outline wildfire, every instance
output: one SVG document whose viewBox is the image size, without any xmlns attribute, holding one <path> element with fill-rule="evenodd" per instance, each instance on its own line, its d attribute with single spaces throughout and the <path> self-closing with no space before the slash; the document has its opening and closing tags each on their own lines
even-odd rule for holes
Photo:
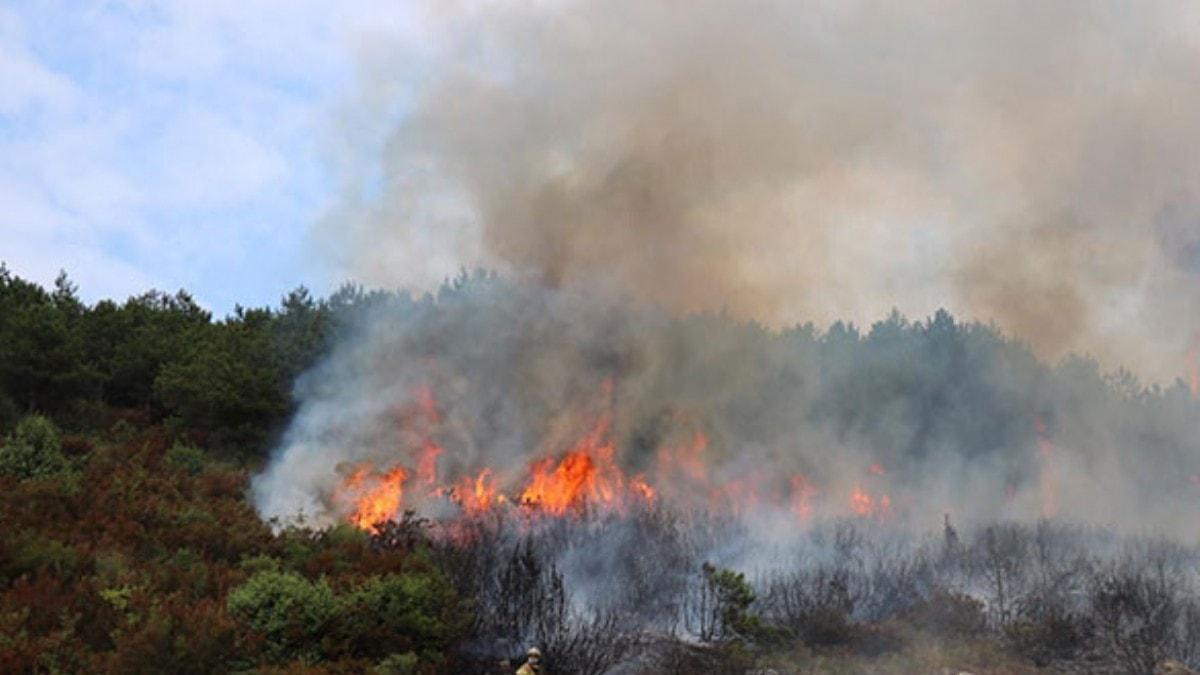
<svg viewBox="0 0 1200 675">
<path fill-rule="evenodd" d="M 479 517 L 509 503 L 526 517 L 572 515 L 596 508 L 624 512 L 637 504 L 654 505 L 660 498 L 692 505 L 707 496 L 710 510 L 735 515 L 751 514 L 763 508 L 790 515 L 803 525 L 813 520 L 819 488 L 808 474 L 799 473 L 783 476 L 762 465 L 716 481 L 706 458 L 710 438 L 697 430 L 686 443 L 659 447 L 651 481 L 645 473 L 625 474 L 619 465 L 617 449 L 611 437 L 612 418 L 605 414 L 565 453 L 541 457 L 531 463 L 523 480 L 512 472 L 498 473 L 494 466 L 450 479 L 439 475 L 439 460 L 446 452 L 434 439 L 442 418 L 431 390 L 422 387 L 416 391 L 413 403 L 398 410 L 400 461 L 362 462 L 353 466 L 333 495 L 348 522 L 374 534 L 381 523 L 395 517 L 403 508 L 417 508 L 440 501 L 456 503 L 464 516 Z M 874 487 L 870 492 L 860 484 L 850 492 L 849 511 L 861 517 L 885 520 L 893 515 L 891 497 Z M 867 466 L 865 479 L 873 485 L 887 480 L 887 471 L 878 463 Z M 517 488 L 506 495 L 503 485 Z M 604 387 L 607 396 L 612 385 Z"/>
<path fill-rule="evenodd" d="M 421 483 L 426 486 L 432 486 L 436 484 L 437 480 L 437 463 L 438 457 L 443 453 L 443 448 L 439 445 L 430 440 L 426 440 L 423 444 L 417 459 L 417 476 Z"/>
<path fill-rule="evenodd" d="M 353 510 L 348 519 L 350 523 L 362 529 L 377 533 L 380 524 L 394 517 L 401 507 L 403 496 L 403 484 L 409 476 L 403 467 L 397 466 L 380 475 L 371 463 L 364 463 L 355 467 L 342 486 L 341 499 L 352 504 Z"/>
<path fill-rule="evenodd" d="M 505 502 L 505 498 L 498 492 L 491 469 L 485 469 L 475 478 L 467 477 L 463 478 L 453 492 L 454 498 L 468 514 L 476 515 L 487 512 L 495 505 Z"/>
<path fill-rule="evenodd" d="M 615 447 L 608 439 L 609 421 L 604 419 L 557 463 L 551 457 L 534 463 L 531 470 L 532 476 L 530 483 L 520 495 L 519 502 L 558 516 L 585 505 L 620 506 L 627 495 L 638 496 L 648 502 L 653 502 L 655 492 L 640 475 L 627 480 L 614 461 Z"/>
<path fill-rule="evenodd" d="M 816 489 L 804 474 L 795 474 L 790 478 L 791 496 L 791 511 L 804 523 L 811 521 L 813 514 L 812 500 L 816 493 Z"/>
<path fill-rule="evenodd" d="M 631 479 L 630 486 L 631 490 L 648 503 L 653 504 L 657 495 L 655 489 L 648 484 L 643 476 L 639 474 L 635 476 Z"/>
<path fill-rule="evenodd" d="M 679 447 L 665 446 L 659 450 L 657 460 L 660 475 L 672 475 L 677 474 L 683 478 L 695 483 L 706 483 L 708 478 L 708 470 L 703 458 L 709 443 L 708 437 L 702 432 L 696 432 L 690 445 Z"/>
<path fill-rule="evenodd" d="M 853 490 L 850 497 L 851 509 L 856 516 L 867 518 L 876 518 L 884 521 L 892 516 L 892 508 L 890 496 L 886 494 L 876 498 L 860 486 L 856 486 Z"/>
<path fill-rule="evenodd" d="M 1038 416 L 1034 421 L 1035 429 L 1038 439 L 1042 463 L 1040 475 L 1041 501 L 1041 515 L 1045 518 L 1053 517 L 1057 512 L 1057 479 L 1054 460 L 1054 446 L 1048 435 L 1047 427 L 1042 417 Z"/>
</svg>

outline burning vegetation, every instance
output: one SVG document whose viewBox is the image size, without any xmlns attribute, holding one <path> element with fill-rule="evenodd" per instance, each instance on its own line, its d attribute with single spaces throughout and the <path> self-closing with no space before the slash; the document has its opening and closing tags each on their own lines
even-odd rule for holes
<svg viewBox="0 0 1200 675">
<path fill-rule="evenodd" d="M 634 303 L 566 289 L 553 291 L 481 275 L 446 286 L 439 298 L 382 305 L 364 317 L 351 337 L 299 385 L 301 409 L 274 461 L 256 483 L 256 497 L 265 516 L 286 520 L 299 514 L 322 525 L 346 521 L 368 530 L 409 510 L 438 521 L 503 511 L 530 517 L 560 517 L 594 511 L 623 513 L 660 505 L 686 513 L 779 523 L 802 529 L 817 521 L 847 516 L 906 526 L 949 511 L 961 519 L 1058 517 L 1134 531 L 1150 523 L 1161 531 L 1195 537 L 1198 525 L 1173 514 L 1196 507 L 1194 486 L 1177 478 L 1200 472 L 1190 413 L 1194 405 L 1186 379 L 1172 389 L 1142 388 L 1126 373 L 1104 376 L 1087 360 L 1068 360 L 1051 372 L 988 327 L 956 324 L 946 313 L 914 325 L 895 314 L 865 334 L 839 323 L 823 335 L 806 326 L 775 334 L 715 317 L 674 318 Z M 1140 419 L 1121 405 L 1136 398 L 1153 404 Z M 1147 445 L 1146 424 L 1159 424 L 1159 439 Z M 494 336 L 482 346 L 474 335 Z"/>
<path fill-rule="evenodd" d="M 185 292 L 86 305 L 64 274 L 52 293 L 0 271 L 0 672 L 360 672 L 485 675 L 537 644 L 548 673 L 582 675 L 949 670 L 1152 673 L 1170 659 L 1200 668 L 1200 221 L 1196 12 L 1178 3 L 854 3 L 569 1 L 436 3 L 400 53 L 354 30 L 364 96 L 341 107 L 348 137 L 328 148 L 335 184 L 313 234 L 350 277 L 385 287 L 431 287 L 450 270 L 478 266 L 424 295 L 346 287 L 320 301 L 299 288 L 277 309 L 243 309 L 217 322 Z"/>
<path fill-rule="evenodd" d="M 788 672 L 838 668 L 869 672 L 1005 671 L 1149 673 L 1169 658 L 1200 666 L 1200 554 L 1193 537 L 1200 500 L 1196 405 L 1185 377 L 1170 388 L 1148 387 L 1079 359 L 1051 368 L 993 330 L 940 315 L 915 324 L 894 315 L 863 333 L 845 325 L 774 332 L 719 316 L 673 317 L 621 302 L 542 289 L 482 276 L 451 283 L 435 298 L 356 293 L 195 328 L 189 308 L 158 302 L 81 309 L 0 274 L 0 324 L 9 350 L 38 344 L 4 319 L 35 309 L 84 334 L 140 320 L 180 331 L 170 367 L 170 418 L 155 419 L 151 407 L 66 396 L 76 381 L 46 377 L 43 401 L 66 401 L 48 417 L 6 418 L 0 458 L 0 668 L 6 672 L 219 672 L 283 669 L 329 672 L 493 673 L 536 643 L 548 673 L 617 674 Z M 301 407 L 267 469 L 238 467 L 227 440 L 265 407 L 247 395 L 290 381 L 259 366 L 287 360 L 242 348 L 248 343 L 294 356 L 312 330 L 333 346 L 296 385 Z M 111 344 L 114 355 L 154 347 L 135 334 Z M 223 401 L 228 421 L 214 428 L 202 402 Z M 203 342 L 237 367 L 191 346 L 198 329 Z M 75 373 L 100 373 L 103 360 L 78 362 Z"/>
<path fill-rule="evenodd" d="M 895 314 L 862 333 L 847 325 L 774 332 L 715 316 L 678 317 L 589 291 L 551 290 L 481 274 L 446 285 L 438 296 L 377 305 L 299 388 L 303 405 L 271 466 L 254 482 L 259 509 L 287 532 L 290 515 L 303 513 L 305 527 L 354 527 L 382 551 L 428 549 L 450 572 L 456 592 L 477 602 L 469 640 L 459 647 L 464 672 L 488 672 L 489 664 L 537 643 L 560 672 L 725 672 L 766 664 L 796 664 L 832 648 L 880 656 L 915 647 L 912 635 L 885 626 L 905 625 L 935 643 L 992 644 L 1041 667 L 1118 667 L 1144 673 L 1168 656 L 1195 663 L 1200 651 L 1200 580 L 1194 575 L 1196 520 L 1177 517 L 1200 510 L 1194 401 L 1186 378 L 1171 388 L 1141 387 L 1125 373 L 1102 376 L 1091 361 L 1072 360 L 1050 369 L 990 327 L 958 324 L 945 313 L 915 324 Z M 1159 621 L 1154 640 L 1132 626 Z M 1149 440 L 1142 432 L 1152 421 L 1164 435 Z M 1170 617 L 1154 615 L 1150 599 L 1169 608 Z"/>
<path fill-rule="evenodd" d="M 409 510 L 436 514 L 439 505 L 454 505 L 458 515 L 474 518 L 503 510 L 530 518 L 576 516 L 592 512 L 623 513 L 654 507 L 661 493 L 673 503 L 700 505 L 711 515 L 720 517 L 756 514 L 761 508 L 791 514 L 799 527 L 811 523 L 821 491 L 806 474 L 796 473 L 784 480 L 770 472 L 756 471 L 745 477 L 718 482 L 709 475 L 705 454 L 709 442 L 706 434 L 698 432 L 690 443 L 675 447 L 666 444 L 657 450 L 652 483 L 645 473 L 626 474 L 616 463 L 618 453 L 611 438 L 611 418 L 605 417 L 565 452 L 531 460 L 523 472 L 502 472 L 491 466 L 456 478 L 439 472 L 438 460 L 446 451 L 427 435 L 407 454 L 397 447 L 396 457 L 378 467 L 371 461 L 341 465 L 339 473 L 346 474 L 331 492 L 332 509 L 353 526 L 377 534 L 379 526 Z M 841 504 L 825 499 L 819 501 L 825 517 L 851 515 L 885 522 L 894 514 L 890 495 L 885 492 L 873 493 L 858 482 L 844 496 Z M 427 415 L 420 424 L 427 434 L 433 431 L 439 417 L 430 387 L 418 388 Z M 883 490 L 887 473 L 879 463 L 873 463 L 862 472 Z M 497 483 L 497 475 L 506 478 L 507 492 Z"/>
</svg>

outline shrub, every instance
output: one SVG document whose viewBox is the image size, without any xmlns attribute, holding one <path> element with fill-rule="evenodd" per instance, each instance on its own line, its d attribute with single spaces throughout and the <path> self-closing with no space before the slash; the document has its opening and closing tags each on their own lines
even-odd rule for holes
<svg viewBox="0 0 1200 675">
<path fill-rule="evenodd" d="M 457 601 L 450 586 L 440 575 L 405 573 L 369 577 L 337 599 L 337 615 L 326 642 L 330 653 L 355 657 L 382 658 L 390 654 L 415 653 L 425 661 L 436 661 L 457 636 L 462 623 L 456 610 Z"/>
<path fill-rule="evenodd" d="M 907 618 L 915 625 L 940 636 L 953 637 L 972 637 L 983 633 L 987 629 L 985 613 L 982 602 L 970 596 L 942 589 L 938 589 L 911 610 Z"/>
<path fill-rule="evenodd" d="M 375 670 L 378 675 L 410 675 L 417 672 L 417 667 L 419 660 L 417 656 L 411 652 L 406 652 L 401 654 L 392 654 L 380 661 Z"/>
<path fill-rule="evenodd" d="M 859 637 L 860 632 L 848 613 L 839 607 L 829 606 L 821 606 L 814 609 L 803 626 L 801 633 L 802 642 L 811 647 L 831 647 L 845 645 L 852 643 Z"/>
<path fill-rule="evenodd" d="M 82 564 L 76 549 L 57 540 L 45 537 L 33 532 L 25 532 L 11 543 L 7 558 L 0 566 L 0 578 L 11 580 L 24 575 L 46 572 L 65 578 L 72 578 L 79 572 Z"/>
<path fill-rule="evenodd" d="M 205 462 L 205 457 L 203 451 L 191 445 L 177 442 L 166 453 L 165 460 L 168 465 L 189 475 L 197 475 L 202 472 Z"/>
<path fill-rule="evenodd" d="M 1055 609 L 1036 616 L 1015 620 L 1004 627 L 1004 635 L 1015 650 L 1038 666 L 1044 667 L 1060 661 L 1069 661 L 1077 658 L 1087 647 L 1093 629 L 1084 618 L 1071 613 Z"/>
<path fill-rule="evenodd" d="M 261 571 L 231 591 L 228 597 L 228 609 L 231 614 L 245 621 L 249 627 L 266 638 L 268 657 L 275 659 L 299 658 L 308 661 L 320 660 L 319 641 L 337 612 L 337 604 L 334 594 L 324 581 L 312 582 L 295 573 L 272 571 Z"/>
<path fill-rule="evenodd" d="M 1157 571 L 1151 572 L 1141 569 L 1119 569 L 1098 577 L 1093 584 L 1091 599 L 1097 634 L 1111 656 L 1126 672 L 1151 675 L 1160 661 L 1174 655 L 1178 626 L 1183 610 L 1178 591 L 1173 582 Z"/>
<path fill-rule="evenodd" d="M 707 642 L 717 642 L 737 638 L 754 640 L 763 629 L 761 618 L 749 611 L 756 598 L 755 593 L 743 574 L 726 569 L 719 569 L 709 563 L 702 565 L 703 585 L 701 589 L 702 623 L 700 634 L 701 639 Z"/>
<path fill-rule="evenodd" d="M 59 431 L 51 421 L 41 415 L 30 415 L 21 420 L 5 440 L 5 444 L 0 449 L 0 474 L 26 479 L 55 474 L 66 468 L 67 464 L 66 459 L 62 452 L 62 444 Z"/>
</svg>

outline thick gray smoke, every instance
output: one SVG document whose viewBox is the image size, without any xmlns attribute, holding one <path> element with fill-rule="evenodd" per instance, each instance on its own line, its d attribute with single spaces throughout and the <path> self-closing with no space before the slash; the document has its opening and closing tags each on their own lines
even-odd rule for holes
<svg viewBox="0 0 1200 675">
<path fill-rule="evenodd" d="M 490 468 L 498 492 L 517 502 L 536 460 L 561 458 L 605 420 L 616 466 L 627 476 L 643 475 L 670 509 L 734 514 L 769 542 L 826 518 L 845 517 L 930 527 L 948 512 L 960 522 L 1050 516 L 1143 532 L 1196 536 L 1198 519 L 1180 517 L 1200 504 L 1200 454 L 1197 403 L 1182 382 L 1165 391 L 1145 391 L 1127 375 L 1102 376 L 1095 363 L 1075 359 L 1053 370 L 1039 363 L 1027 349 L 984 326 L 958 324 L 944 313 L 914 325 L 895 314 L 863 335 L 840 324 L 820 333 L 810 326 L 777 332 L 720 315 L 680 317 L 632 300 L 595 292 L 479 277 L 445 287 L 436 299 L 389 296 L 370 305 L 352 336 L 340 342 L 326 361 L 299 382 L 300 409 L 276 458 L 254 486 L 262 514 L 287 520 L 302 512 L 322 526 L 347 517 L 355 505 L 338 498 L 355 467 L 369 461 L 379 474 L 398 465 L 410 472 L 403 506 L 436 518 L 460 514 L 459 507 L 430 486 L 456 486 Z M 432 476 L 420 468 L 429 443 L 442 447 Z M 588 450 L 599 461 L 598 442 Z"/>
<path fill-rule="evenodd" d="M 325 249 L 337 252 L 344 272 L 368 284 L 431 284 L 464 265 L 497 268 L 546 283 L 614 287 L 677 311 L 720 310 L 779 326 L 796 321 L 873 320 L 894 307 L 920 317 L 943 305 L 958 315 L 997 323 L 1050 359 L 1081 351 L 1164 383 L 1183 372 L 1185 352 L 1200 323 L 1200 279 L 1196 257 L 1200 122 L 1200 9 L 1179 2 L 797 2 L 781 0 L 663 2 L 554 0 L 549 2 L 439 3 L 429 9 L 428 43 L 420 47 L 363 41 L 363 87 L 334 143 L 344 192 L 317 231 Z"/>
</svg>

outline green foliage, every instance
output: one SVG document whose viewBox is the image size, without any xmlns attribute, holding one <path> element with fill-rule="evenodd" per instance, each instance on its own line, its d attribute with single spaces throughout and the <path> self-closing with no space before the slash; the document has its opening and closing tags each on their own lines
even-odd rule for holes
<svg viewBox="0 0 1200 675">
<path fill-rule="evenodd" d="M 273 345 L 271 329 L 272 315 L 267 310 L 241 311 L 234 320 L 212 327 L 204 340 L 193 342 L 180 360 L 164 365 L 154 384 L 155 400 L 179 418 L 186 427 L 210 430 L 212 444 L 244 454 L 246 450 L 258 450 L 276 423 L 284 418 L 289 409 L 288 388 Z"/>
<path fill-rule="evenodd" d="M 712 611 L 715 620 L 711 632 L 714 639 L 740 639 L 755 642 L 771 642 L 780 638 L 781 634 L 764 623 L 760 617 L 750 611 L 756 599 L 753 588 L 745 578 L 744 574 L 730 570 L 717 568 L 709 563 L 704 563 L 702 570 L 709 597 L 711 597 Z"/>
<path fill-rule="evenodd" d="M 338 598 L 338 617 L 330 635 L 333 648 L 351 655 L 378 658 L 393 653 L 414 652 L 427 661 L 434 661 L 449 648 L 463 626 L 453 590 L 443 576 L 435 573 L 404 573 L 368 577 Z"/>
<path fill-rule="evenodd" d="M 61 577 L 73 577 L 78 573 L 82 565 L 80 557 L 75 548 L 59 540 L 43 536 L 35 531 L 25 531 L 13 538 L 9 543 L 8 559 L 3 563 L 1 578 L 12 579 L 25 575 L 48 573 Z"/>
<path fill-rule="evenodd" d="M 367 658 L 395 668 L 407 663 L 415 667 L 417 657 L 428 663 L 437 663 L 460 635 L 465 624 L 452 588 L 441 575 L 434 573 L 409 573 L 368 576 L 340 594 L 335 594 L 325 580 L 311 581 L 298 573 L 279 571 L 273 559 L 257 558 L 244 562 L 243 566 L 266 568 L 256 572 L 247 581 L 231 590 L 228 597 L 228 612 L 266 639 L 268 659 L 279 661 L 298 658 L 308 662 L 341 658 Z"/>
<path fill-rule="evenodd" d="M 26 479 L 57 474 L 67 468 L 67 461 L 62 451 L 62 441 L 57 427 L 48 419 L 39 415 L 31 415 L 21 420 L 5 440 L 4 445 L 0 449 L 0 474 Z"/>
<path fill-rule="evenodd" d="M 336 311 L 330 302 L 314 299 L 304 287 L 287 294 L 278 311 L 238 309 L 235 315 L 218 322 L 185 291 L 169 294 L 153 290 L 120 303 L 105 299 L 90 307 L 79 300 L 74 284 L 61 274 L 51 292 L 15 276 L 0 263 L 0 430 L 27 412 L 46 414 L 72 429 L 101 423 L 108 410 L 136 409 L 159 419 L 169 417 L 208 440 L 206 444 L 250 456 L 263 450 L 266 440 L 291 410 L 290 392 L 293 380 L 325 352 L 335 328 L 364 303 L 377 301 L 375 294 L 341 294 Z"/>
<path fill-rule="evenodd" d="M 182 291 L 172 296 L 155 290 L 128 300 L 120 306 L 110 301 L 101 301 L 86 316 L 83 327 L 88 348 L 87 357 L 101 376 L 104 400 L 111 405 L 122 407 L 143 407 L 150 403 L 154 382 L 164 365 L 182 360 L 192 342 L 202 339 L 211 325 L 209 313 L 199 307 L 191 296 Z"/>
<path fill-rule="evenodd" d="M 756 597 L 752 588 L 745 579 L 744 574 L 725 569 L 718 569 L 706 563 L 703 569 L 707 581 L 715 591 L 721 619 L 726 626 L 736 633 L 741 633 L 751 619 L 749 609 Z"/>
<path fill-rule="evenodd" d="M 297 573 L 265 571 L 258 573 L 229 593 L 228 608 L 231 614 L 244 620 L 249 627 L 266 638 L 270 655 L 277 659 L 299 658 L 308 661 L 315 661 L 320 659 L 319 642 L 326 629 L 339 610 L 333 592 L 325 581 L 312 582 Z"/>
<path fill-rule="evenodd" d="M 400 654 L 392 654 L 383 659 L 375 668 L 375 672 L 379 675 L 411 675 L 417 672 L 417 668 L 419 661 L 418 656 L 411 652 L 407 652 Z"/>
<path fill-rule="evenodd" d="M 262 572 L 280 572 L 282 569 L 281 561 L 277 558 L 267 555 L 260 554 L 258 555 L 248 556 L 239 562 L 239 567 L 243 570 L 252 575 Z"/>
<path fill-rule="evenodd" d="M 12 414 L 17 410 L 47 411 L 65 409 L 78 400 L 96 393 L 97 374 L 84 357 L 84 339 L 80 329 L 83 318 L 83 307 L 75 296 L 74 286 L 61 274 L 56 283 L 56 291 L 51 295 L 36 285 L 13 276 L 4 266 L 0 264 L 0 401 L 0 413 Z M 0 417 L 0 425 L 12 418 Z"/>
<path fill-rule="evenodd" d="M 205 456 L 203 451 L 191 445 L 177 442 L 166 452 L 165 459 L 167 464 L 190 475 L 197 475 L 203 470 L 205 462 Z"/>
</svg>

